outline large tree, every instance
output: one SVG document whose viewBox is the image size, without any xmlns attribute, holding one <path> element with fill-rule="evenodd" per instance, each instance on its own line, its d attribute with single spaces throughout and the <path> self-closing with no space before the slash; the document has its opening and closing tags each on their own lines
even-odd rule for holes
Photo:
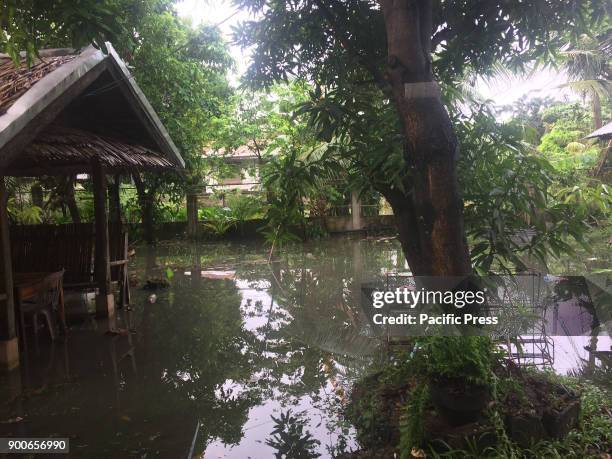
<svg viewBox="0 0 612 459">
<path fill-rule="evenodd" d="M 168 175 L 135 174 L 133 178 L 138 194 L 145 240 L 150 243 L 154 240 L 154 224 L 156 204 L 164 193 L 176 197 L 182 201 L 186 187 L 199 184 L 203 176 L 205 165 L 202 156 L 203 147 L 214 138 L 214 120 L 224 112 L 231 96 L 227 73 L 233 63 L 228 50 L 217 28 L 206 26 L 193 27 L 169 11 L 158 13 L 154 11 L 140 19 L 134 38 L 136 45 L 132 52 L 126 51 L 128 62 L 132 65 L 135 78 L 167 129 L 185 159 L 187 172 L 184 177 Z"/>
<path fill-rule="evenodd" d="M 69 0 L 54 2 L 3 0 L 0 4 L 0 45 L 19 65 L 20 59 L 19 52 L 24 50 L 30 64 L 41 48 L 58 47 L 80 48 L 90 44 L 103 48 L 106 40 L 111 41 L 122 57 L 131 67 L 136 80 L 160 117 L 186 161 L 187 177 L 171 175 L 134 174 L 145 238 L 149 242 L 153 241 L 154 220 L 159 201 L 163 193 L 182 201 L 186 186 L 200 180 L 203 166 L 201 154 L 204 144 L 210 142 L 213 133 L 211 121 L 223 112 L 231 93 L 226 74 L 234 63 L 217 27 L 205 26 L 195 27 L 178 17 L 173 7 L 174 0 Z M 72 203 L 70 185 L 57 188 L 65 194 L 62 200 Z"/>
<path fill-rule="evenodd" d="M 398 159 L 392 148 L 354 149 L 355 162 L 362 165 L 364 175 L 386 198 L 393 208 L 404 252 L 414 275 L 465 275 L 471 272 L 470 256 L 463 226 L 463 206 L 457 174 L 459 147 L 456 135 L 438 84 L 448 90 L 468 72 L 488 73 L 497 62 L 519 67 L 530 61 L 551 59 L 571 29 L 574 39 L 592 21 L 598 21 L 604 14 L 605 2 L 569 0 L 551 2 L 544 0 L 515 1 L 351 0 L 307 0 L 290 2 L 275 0 L 235 0 L 238 6 L 251 9 L 257 18 L 236 29 L 237 43 L 253 47 L 253 61 L 246 77 L 252 84 L 266 86 L 276 81 L 299 77 L 308 79 L 321 89 L 312 95 L 315 100 L 334 98 L 336 110 L 341 114 L 327 114 L 348 121 L 342 112 L 362 102 L 362 109 L 353 110 L 354 119 L 366 116 L 364 109 L 385 116 L 394 111 L 393 120 L 386 120 L 394 134 L 385 139 L 400 151 Z M 350 122 L 336 124 L 336 133 L 351 126 Z"/>
</svg>

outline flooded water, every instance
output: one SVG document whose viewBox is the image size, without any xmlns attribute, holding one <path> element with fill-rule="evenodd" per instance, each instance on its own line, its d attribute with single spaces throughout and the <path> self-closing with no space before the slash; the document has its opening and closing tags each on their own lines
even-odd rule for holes
<svg viewBox="0 0 612 459">
<path fill-rule="evenodd" d="M 285 445 L 272 435 L 279 422 L 292 427 L 295 435 L 303 438 L 309 432 L 316 441 L 310 448 L 324 458 L 355 448 L 352 429 L 341 416 L 351 383 L 381 361 L 382 351 L 360 306 L 360 284 L 365 281 L 384 277 L 387 273 L 407 270 L 397 241 L 387 238 L 370 240 L 345 237 L 309 243 L 284 249 L 270 265 L 266 246 L 259 244 L 169 242 L 153 248 L 138 247 L 130 268 L 132 280 L 132 312 L 121 312 L 119 335 L 106 335 L 103 323 L 92 320 L 78 303 L 73 305 L 68 338 L 51 346 L 43 337 L 39 346 L 32 346 L 19 371 L 2 377 L 3 403 L 0 412 L 0 436 L 43 437 L 70 437 L 71 457 L 144 457 L 183 458 L 191 456 L 207 458 L 270 459 Z M 560 372 L 575 370 L 580 358 L 570 347 Z"/>
</svg>

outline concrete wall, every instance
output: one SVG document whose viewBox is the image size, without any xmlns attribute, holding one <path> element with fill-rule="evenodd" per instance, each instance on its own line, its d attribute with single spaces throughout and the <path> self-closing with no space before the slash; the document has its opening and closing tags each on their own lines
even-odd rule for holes
<svg viewBox="0 0 612 459">
<path fill-rule="evenodd" d="M 361 228 L 353 228 L 353 219 L 351 215 L 346 216 L 327 216 L 324 223 L 328 232 L 332 234 L 359 231 L 373 231 L 395 229 L 393 215 L 368 216 L 363 216 L 360 218 Z M 260 219 L 245 221 L 242 225 L 231 229 L 222 237 L 229 239 L 238 239 L 242 238 L 251 239 L 263 238 L 260 229 L 264 226 L 264 221 Z M 169 222 L 158 225 L 157 230 L 157 237 L 161 240 L 165 240 L 185 237 L 187 232 L 187 222 Z M 198 232 L 205 237 L 209 235 L 212 236 L 202 223 L 199 223 Z M 139 233 L 141 224 L 130 224 L 131 232 L 133 235 Z M 132 236 L 130 239 L 135 240 Z"/>
<path fill-rule="evenodd" d="M 325 223 L 327 230 L 331 233 L 336 233 L 358 231 L 372 229 L 393 228 L 394 224 L 393 215 L 367 216 L 361 216 L 359 220 L 360 227 L 355 227 L 354 218 L 350 215 L 348 216 L 329 216 L 325 217 Z"/>
</svg>

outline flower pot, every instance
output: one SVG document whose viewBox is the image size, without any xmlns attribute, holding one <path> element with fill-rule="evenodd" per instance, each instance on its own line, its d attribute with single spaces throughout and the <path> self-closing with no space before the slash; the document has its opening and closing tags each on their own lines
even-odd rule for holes
<svg viewBox="0 0 612 459">
<path fill-rule="evenodd" d="M 432 402 L 439 413 L 451 424 L 456 426 L 466 424 L 477 420 L 481 412 L 485 409 L 491 398 L 490 388 L 485 385 L 479 385 L 468 383 L 464 380 L 458 379 L 445 378 L 432 381 L 430 385 L 430 394 Z"/>
</svg>

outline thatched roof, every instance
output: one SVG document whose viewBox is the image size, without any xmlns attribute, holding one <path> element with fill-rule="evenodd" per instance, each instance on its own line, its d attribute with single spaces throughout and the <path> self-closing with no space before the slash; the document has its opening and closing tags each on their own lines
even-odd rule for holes
<svg viewBox="0 0 612 459">
<path fill-rule="evenodd" d="M 106 54 L 91 46 L 78 53 L 71 50 L 41 50 L 39 59 L 30 67 L 16 67 L 6 55 L 0 55 L 0 175 L 24 175 L 26 171 L 54 174 L 89 172 L 93 161 L 100 161 L 110 172 L 125 170 L 183 168 L 184 162 L 166 130 L 125 65 L 108 42 Z"/>
<path fill-rule="evenodd" d="M 611 139 L 612 139 L 612 122 L 611 122 L 607 124 L 588 135 L 587 138 L 599 138 L 604 140 Z"/>
<path fill-rule="evenodd" d="M 25 58 L 21 62 L 21 67 L 16 68 L 13 60 L 6 56 L 0 56 L 0 115 L 4 114 L 13 104 L 22 95 L 43 77 L 65 63 L 70 61 L 76 57 L 74 54 L 70 55 L 49 56 L 37 61 L 30 67 L 27 66 Z"/>
<path fill-rule="evenodd" d="M 34 141 L 25 148 L 23 152 L 11 166 L 12 175 L 23 176 L 51 175 L 53 168 L 60 168 L 64 171 L 77 173 L 88 170 L 93 159 L 101 162 L 106 168 L 116 171 L 135 171 L 141 169 L 156 170 L 173 168 L 173 164 L 163 156 L 143 146 L 127 144 L 119 140 L 94 134 L 83 130 L 52 125 L 36 137 Z M 53 165 L 50 169 L 49 164 Z"/>
</svg>

